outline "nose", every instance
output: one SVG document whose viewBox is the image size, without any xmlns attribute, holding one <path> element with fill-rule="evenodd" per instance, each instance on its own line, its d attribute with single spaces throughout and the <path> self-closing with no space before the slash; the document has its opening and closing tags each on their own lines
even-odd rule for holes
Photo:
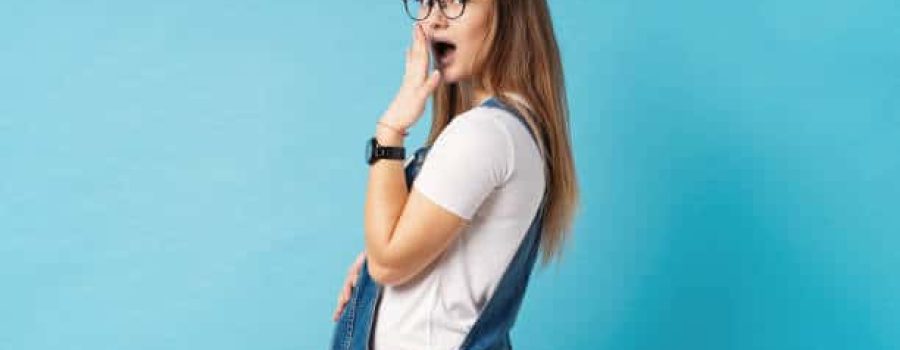
<svg viewBox="0 0 900 350">
<path fill-rule="evenodd" d="M 429 38 L 433 37 L 433 33 L 437 30 L 446 28 L 448 24 L 448 20 L 444 14 L 438 1 L 432 1 L 433 7 L 431 10 L 430 14 L 427 18 L 422 21 L 422 24 L 426 34 Z"/>
</svg>

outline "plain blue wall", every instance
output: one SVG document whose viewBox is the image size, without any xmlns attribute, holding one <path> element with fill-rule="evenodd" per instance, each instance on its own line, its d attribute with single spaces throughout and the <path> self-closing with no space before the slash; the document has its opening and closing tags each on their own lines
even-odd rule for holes
<svg viewBox="0 0 900 350">
<path fill-rule="evenodd" d="M 324 349 L 330 339 L 332 308 L 347 266 L 362 246 L 362 206 L 367 167 L 363 163 L 363 143 L 399 85 L 410 28 L 398 1 L 9 1 L 0 8 L 0 349 Z M 900 5 L 894 0 L 830 1 L 559 1 L 551 4 L 564 58 L 583 201 L 573 240 L 562 263 L 537 272 L 513 335 L 517 349 L 900 349 L 900 237 L 900 24 Z M 426 117 L 414 130 L 408 145 L 420 145 L 429 125 Z"/>
</svg>

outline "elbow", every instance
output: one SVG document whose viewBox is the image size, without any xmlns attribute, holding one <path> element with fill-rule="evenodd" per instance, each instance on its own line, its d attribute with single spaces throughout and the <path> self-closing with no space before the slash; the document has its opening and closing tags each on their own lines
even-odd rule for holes
<svg viewBox="0 0 900 350">
<path fill-rule="evenodd" d="M 388 253 L 386 247 L 373 244 L 367 240 L 366 252 L 367 250 L 367 265 L 368 273 L 373 280 L 380 285 L 387 286 L 393 286 L 401 284 L 406 281 L 406 277 L 402 275 L 402 271 L 398 267 Z M 371 235 L 367 231 L 367 237 Z"/>
<path fill-rule="evenodd" d="M 394 286 L 402 284 L 406 281 L 406 278 L 399 273 L 396 269 L 370 261 L 368 265 L 370 275 L 374 281 L 383 286 Z"/>
</svg>

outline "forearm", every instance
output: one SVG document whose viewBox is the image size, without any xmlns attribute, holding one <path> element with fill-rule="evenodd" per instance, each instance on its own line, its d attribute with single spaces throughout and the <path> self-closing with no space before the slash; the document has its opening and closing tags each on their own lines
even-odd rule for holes
<svg viewBox="0 0 900 350">
<path fill-rule="evenodd" d="M 364 219 L 365 245 L 369 261 L 382 268 L 389 269 L 401 259 L 391 252 L 396 244 L 391 245 L 397 224 L 406 205 L 409 195 L 405 181 L 404 160 L 389 160 L 381 159 L 370 166 L 367 188 Z M 406 130 L 414 124 L 423 114 L 426 102 L 442 80 L 439 71 L 435 70 L 429 74 L 429 44 L 422 26 L 417 24 L 413 29 L 413 44 L 407 52 L 407 62 L 403 82 L 396 96 L 387 109 L 381 120 L 394 128 Z M 379 124 L 376 128 L 376 138 L 382 146 L 403 146 L 403 137 L 402 133 Z"/>
<path fill-rule="evenodd" d="M 408 192 L 405 180 L 403 161 L 399 160 L 388 160 L 382 159 L 370 166 L 365 206 L 364 210 L 365 246 L 369 259 L 377 264 L 385 264 L 389 259 L 389 248 L 395 227 L 408 198 Z M 376 127 L 375 137 L 381 145 L 390 146 L 403 146 L 403 137 L 399 134 L 383 127 Z"/>
</svg>

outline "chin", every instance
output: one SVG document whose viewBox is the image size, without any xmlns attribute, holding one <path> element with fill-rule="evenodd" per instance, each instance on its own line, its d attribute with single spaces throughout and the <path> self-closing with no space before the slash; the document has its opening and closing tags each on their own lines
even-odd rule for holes
<svg viewBox="0 0 900 350">
<path fill-rule="evenodd" d="M 459 82 L 459 78 L 455 75 L 450 73 L 442 73 L 443 77 L 442 78 L 442 83 L 445 84 L 450 84 L 457 83 Z"/>
<path fill-rule="evenodd" d="M 445 68 L 440 70 L 442 77 L 442 83 L 445 84 L 459 83 L 461 81 L 466 79 L 465 75 L 460 73 L 455 67 L 451 66 L 452 67 Z"/>
</svg>

